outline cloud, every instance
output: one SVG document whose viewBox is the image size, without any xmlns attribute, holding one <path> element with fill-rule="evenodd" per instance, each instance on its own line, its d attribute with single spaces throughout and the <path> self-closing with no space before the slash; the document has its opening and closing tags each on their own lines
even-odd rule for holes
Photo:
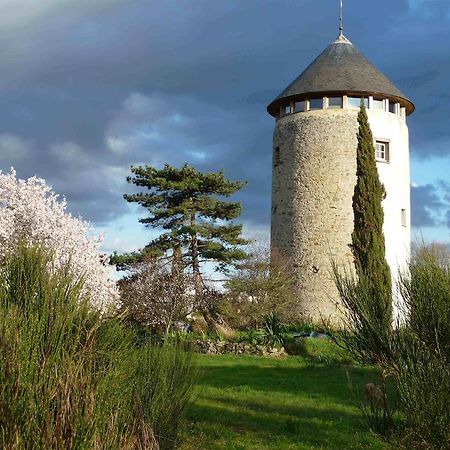
<svg viewBox="0 0 450 450">
<path fill-rule="evenodd" d="M 24 158 L 28 157 L 33 150 L 33 146 L 32 142 L 25 140 L 20 137 L 16 136 L 6 133 L 0 135 L 0 161 L 6 161 L 12 165 L 19 163 L 20 164 Z"/>
<path fill-rule="evenodd" d="M 72 211 L 99 224 L 111 223 L 131 211 L 121 195 L 132 187 L 124 181 L 131 164 L 180 165 L 187 161 L 203 170 L 216 171 L 223 168 L 228 178 L 247 181 L 249 185 L 235 197 L 243 202 L 245 222 L 255 229 L 267 229 L 270 218 L 271 158 L 273 120 L 265 111 L 267 104 L 311 62 L 337 35 L 336 8 L 330 6 L 328 0 L 305 0 L 301 2 L 267 0 L 262 8 L 258 0 L 215 2 L 208 0 L 188 0 L 181 2 L 127 0 L 0 0 L 0 103 L 0 168 L 6 170 L 14 164 L 21 176 L 42 175 L 61 193 L 66 195 Z M 416 103 L 417 111 L 408 119 L 413 154 L 424 160 L 433 155 L 447 156 L 450 142 L 448 82 L 450 72 L 447 5 L 441 1 L 354 2 L 346 10 L 346 32 L 352 41 Z M 435 226 L 445 215 L 443 187 L 423 180 L 422 185 L 413 190 L 413 219 L 416 226 Z"/>
<path fill-rule="evenodd" d="M 446 204 L 442 200 L 437 188 L 430 184 L 420 186 L 412 186 L 411 189 L 412 217 L 412 225 L 416 228 L 433 226 L 437 226 L 439 223 L 439 216 Z"/>
<path fill-rule="evenodd" d="M 450 18 L 450 6 L 447 0 L 408 0 L 409 6 L 413 14 L 416 14 L 424 17 L 430 19 L 440 18 L 445 17 Z"/>
</svg>

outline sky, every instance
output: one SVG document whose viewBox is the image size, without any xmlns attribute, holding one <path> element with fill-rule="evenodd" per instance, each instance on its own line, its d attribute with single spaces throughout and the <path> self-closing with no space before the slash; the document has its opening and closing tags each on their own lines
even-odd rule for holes
<svg viewBox="0 0 450 450">
<path fill-rule="evenodd" d="M 165 163 L 180 166 L 185 162 L 207 171 L 224 170 L 228 179 L 249 181 L 247 187 L 234 198 L 243 202 L 242 222 L 247 236 L 268 240 L 270 224 L 271 158 L 274 121 L 265 108 L 339 33 L 339 0 L 0 0 L 0 169 L 4 172 L 13 166 L 21 179 L 35 175 L 46 179 L 55 191 L 66 197 L 71 212 L 91 222 L 105 237 L 103 251 L 132 251 L 145 245 L 156 234 L 137 222 L 146 212 L 124 201 L 122 195 L 132 190 L 126 181 L 131 165 L 147 164 L 159 167 Z M 416 239 L 450 243 L 450 1 L 444 0 L 381 0 L 375 1 L 345 0 L 345 35 L 416 104 L 416 112 L 407 119 L 410 131 L 413 232 Z"/>
</svg>

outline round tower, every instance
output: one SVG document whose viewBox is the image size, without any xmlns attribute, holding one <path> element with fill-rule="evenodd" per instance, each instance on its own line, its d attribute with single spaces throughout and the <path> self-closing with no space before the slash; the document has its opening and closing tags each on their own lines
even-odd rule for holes
<svg viewBox="0 0 450 450">
<path fill-rule="evenodd" d="M 273 164 L 271 242 L 272 253 L 290 257 L 296 274 L 296 291 L 299 305 L 296 314 L 317 321 L 324 319 L 335 321 L 339 315 L 336 309 L 337 293 L 331 272 L 331 260 L 344 265 L 352 264 L 353 260 L 350 247 L 353 228 L 352 196 L 356 182 L 357 117 L 361 102 L 365 103 L 374 139 L 379 176 L 386 189 L 386 197 L 383 202 L 386 255 L 395 282 L 399 267 L 404 267 L 410 255 L 410 201 L 409 140 L 406 117 L 414 111 L 414 104 L 359 52 L 352 43 L 341 34 L 323 53 L 268 106 L 267 110 L 276 120 L 273 141 Z"/>
</svg>

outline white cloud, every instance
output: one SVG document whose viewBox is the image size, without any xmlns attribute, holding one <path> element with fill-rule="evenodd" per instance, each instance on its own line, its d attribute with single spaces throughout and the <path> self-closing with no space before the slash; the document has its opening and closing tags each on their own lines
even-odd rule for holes
<svg viewBox="0 0 450 450">
<path fill-rule="evenodd" d="M 0 0 L 0 24 L 2 29 L 29 26 L 36 22 L 40 22 L 46 18 L 55 14 L 60 13 L 64 14 L 77 12 L 82 14 L 98 10 L 115 4 L 124 3 L 129 0 Z"/>
<path fill-rule="evenodd" d="M 417 14 L 422 15 L 427 18 L 431 18 L 436 17 L 443 18 L 445 17 L 450 18 L 450 5 L 447 0 L 408 0 L 409 7 L 413 13 Z"/>
<path fill-rule="evenodd" d="M 80 165 L 87 163 L 89 159 L 87 155 L 80 146 L 72 142 L 65 142 L 63 143 L 55 143 L 51 145 L 50 150 L 53 156 L 54 156 L 64 163 Z"/>
<path fill-rule="evenodd" d="M 33 144 L 29 141 L 25 140 L 20 137 L 9 134 L 0 134 L 0 158 L 7 163 L 14 163 L 21 160 L 29 155 L 33 148 Z"/>
</svg>

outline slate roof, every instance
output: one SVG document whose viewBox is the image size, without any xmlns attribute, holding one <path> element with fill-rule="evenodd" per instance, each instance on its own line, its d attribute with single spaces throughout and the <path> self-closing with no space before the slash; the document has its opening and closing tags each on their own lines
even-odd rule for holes
<svg viewBox="0 0 450 450">
<path fill-rule="evenodd" d="M 411 114 L 415 108 L 413 103 L 385 76 L 348 40 L 344 36 L 340 37 L 330 45 L 307 67 L 305 71 L 290 84 L 267 108 L 268 112 L 273 116 L 277 115 L 279 108 L 284 101 L 316 94 L 331 94 L 378 95 L 401 103 L 406 109 L 407 114 Z"/>
</svg>

